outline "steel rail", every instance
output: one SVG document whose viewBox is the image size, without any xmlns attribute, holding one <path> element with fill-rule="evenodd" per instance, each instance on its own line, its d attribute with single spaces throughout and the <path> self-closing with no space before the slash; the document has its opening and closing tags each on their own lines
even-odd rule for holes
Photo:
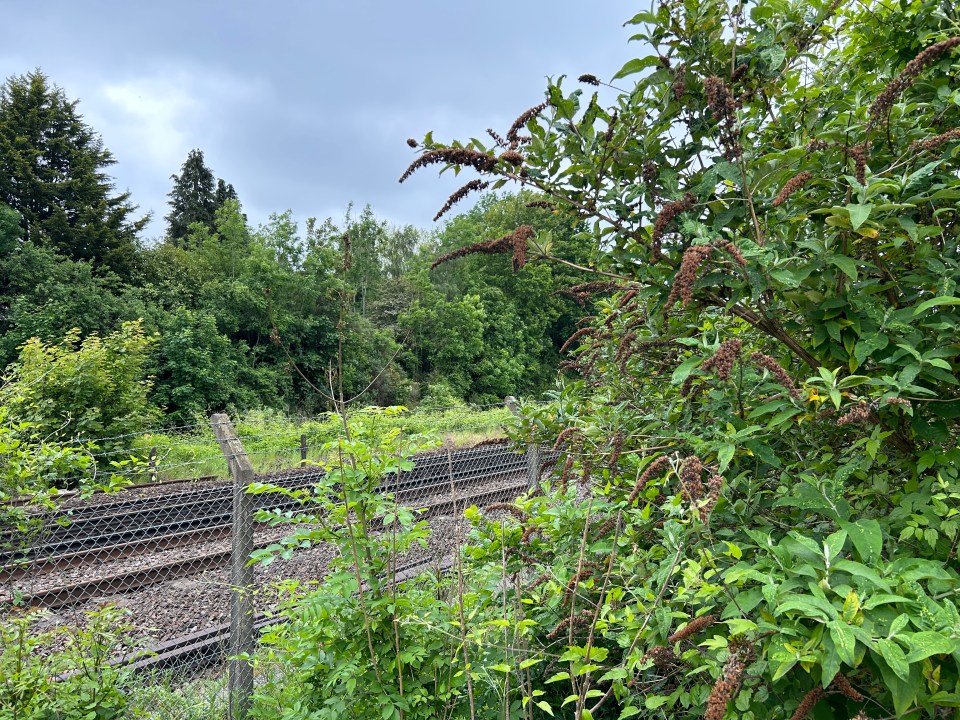
<svg viewBox="0 0 960 720">
<path fill-rule="evenodd" d="M 230 522 L 229 488 L 214 488 L 177 495 L 172 498 L 148 498 L 90 508 L 88 514 L 62 527 L 55 527 L 43 537 L 43 543 L 33 547 L 0 553 L 0 581 L 21 577 L 28 572 L 48 571 L 58 568 L 56 560 L 62 557 L 65 563 L 58 567 L 76 566 L 77 558 L 85 551 L 101 548 L 113 558 L 120 556 L 119 546 L 128 545 L 131 549 L 147 547 L 144 543 L 166 536 L 172 536 L 173 546 L 184 544 L 184 533 L 210 529 Z M 474 479 L 500 475 L 521 469 L 523 456 L 498 448 L 459 451 L 454 462 L 454 480 L 466 483 L 465 473 L 473 473 Z M 445 487 L 450 479 L 447 458 L 427 458 L 422 459 L 415 468 L 381 484 L 378 491 L 407 493 Z M 265 493 L 258 509 L 278 508 L 286 510 L 296 506 L 295 500 L 274 502 Z M 304 489 L 321 477 L 315 473 L 306 479 L 299 473 L 293 489 Z M 287 485 L 291 480 L 291 474 L 267 479 Z M 24 570 L 27 560 L 36 564 Z"/>
<path fill-rule="evenodd" d="M 229 549 L 193 556 L 185 560 L 177 560 L 81 582 L 58 586 L 27 594 L 21 594 L 17 601 L 23 606 L 52 609 L 73 605 L 97 597 L 136 590 L 170 580 L 191 576 L 207 570 L 225 566 L 230 561 L 231 553 Z M 522 483 L 503 488 L 465 495 L 454 500 L 445 500 L 428 505 L 420 514 L 421 518 L 445 514 L 470 505 L 487 504 L 515 497 L 526 489 L 526 484 Z M 258 550 L 276 542 L 272 540 L 256 544 Z"/>
</svg>

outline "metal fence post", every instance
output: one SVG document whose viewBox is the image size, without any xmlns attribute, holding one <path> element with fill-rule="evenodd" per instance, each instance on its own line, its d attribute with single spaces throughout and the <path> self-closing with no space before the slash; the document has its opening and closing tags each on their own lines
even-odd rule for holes
<svg viewBox="0 0 960 720">
<path fill-rule="evenodd" d="M 210 421 L 221 450 L 226 458 L 233 481 L 232 548 L 231 571 L 231 604 L 230 661 L 228 672 L 229 718 L 233 720 L 243 720 L 249 712 L 253 691 L 253 670 L 251 662 L 238 656 L 251 655 L 254 649 L 254 619 L 252 594 L 254 582 L 253 567 L 247 564 L 253 549 L 253 498 L 244 491 L 254 479 L 253 468 L 227 414 L 213 414 Z"/>
<path fill-rule="evenodd" d="M 528 442 L 525 454 L 527 469 L 527 481 L 528 487 L 531 491 L 536 490 L 539 486 L 539 481 L 541 462 L 539 445 L 531 439 Z M 519 417 L 520 415 L 517 399 L 513 396 L 509 395 L 504 398 L 504 404 L 515 416 Z"/>
</svg>

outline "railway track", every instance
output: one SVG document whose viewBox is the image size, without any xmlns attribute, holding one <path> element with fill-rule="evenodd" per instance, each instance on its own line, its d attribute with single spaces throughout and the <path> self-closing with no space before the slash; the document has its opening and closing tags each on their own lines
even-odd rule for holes
<svg viewBox="0 0 960 720">
<path fill-rule="evenodd" d="M 115 667 L 123 667 L 139 674 L 161 673 L 174 671 L 180 674 L 198 672 L 223 661 L 229 649 L 230 623 L 223 623 L 175 638 L 139 652 L 116 659 L 110 663 Z M 397 567 L 395 576 L 396 582 L 402 582 L 415 577 L 424 570 L 432 568 L 444 573 L 454 566 L 453 558 L 447 557 L 438 563 L 432 558 Z M 277 622 L 282 622 L 282 618 L 264 613 L 255 615 L 254 628 L 258 634 Z M 58 680 L 67 679 L 62 675 Z"/>
<path fill-rule="evenodd" d="M 122 501 L 75 509 L 63 514 L 47 516 L 42 541 L 27 547 L 0 552 L 0 583 L 87 564 L 92 561 L 110 560 L 224 538 L 230 534 L 232 518 L 232 486 L 223 486 L 170 495 Z M 449 487 L 451 463 L 453 480 L 461 485 L 518 472 L 525 468 L 525 458 L 502 447 L 485 447 L 455 452 L 448 461 L 447 455 L 432 455 L 419 459 L 414 469 L 393 477 L 381 486 L 381 491 L 394 491 L 401 500 Z M 264 478 L 286 488 L 305 488 L 316 483 L 323 474 L 318 471 L 297 471 Z M 265 493 L 254 500 L 257 509 L 295 510 L 301 506 L 296 500 L 278 500 Z M 10 534 L 0 537 L 0 547 L 15 545 Z"/>
<path fill-rule="evenodd" d="M 164 582 L 198 574 L 204 571 L 228 566 L 232 554 L 229 548 L 145 567 L 101 577 L 86 581 L 50 587 L 40 591 L 20 593 L 19 600 L 21 606 L 51 609 L 56 609 L 84 602 L 93 598 L 110 596 L 139 589 Z M 506 487 L 464 495 L 454 500 L 445 500 L 433 503 L 424 508 L 421 517 L 450 514 L 457 509 L 475 505 L 484 505 L 511 499 L 522 493 L 527 487 L 525 480 Z M 272 544 L 273 540 L 256 544 L 256 550 Z"/>
</svg>

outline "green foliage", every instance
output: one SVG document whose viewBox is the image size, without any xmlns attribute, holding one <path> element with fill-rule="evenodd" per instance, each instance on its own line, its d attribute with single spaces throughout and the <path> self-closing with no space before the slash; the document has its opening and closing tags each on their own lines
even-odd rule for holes
<svg viewBox="0 0 960 720">
<path fill-rule="evenodd" d="M 115 162 L 99 137 L 83 120 L 77 109 L 77 102 L 68 100 L 61 89 L 51 85 L 42 73 L 35 71 L 22 76 L 9 77 L 0 92 L 0 201 L 19 212 L 24 239 L 76 260 L 87 260 L 127 277 L 131 273 L 137 247 L 137 234 L 146 222 L 145 218 L 135 220 L 131 217 L 136 208 L 129 203 L 129 193 L 114 194 L 114 188 L 102 171 Z"/>
<path fill-rule="evenodd" d="M 428 272 L 427 268 L 438 253 L 447 253 L 477 242 L 502 236 L 518 224 L 534 224 L 542 229 L 544 239 L 561 258 L 585 263 L 590 255 L 589 238 L 579 234 L 579 223 L 542 208 L 527 206 L 539 196 L 524 191 L 516 196 L 485 195 L 474 208 L 449 221 L 425 250 L 416 279 L 416 291 L 405 311 L 400 314 L 398 323 L 411 339 L 411 351 L 405 362 L 415 380 L 429 383 L 442 382 L 454 388 L 459 396 L 475 402 L 495 402 L 507 395 L 538 394 L 553 384 L 558 358 L 558 350 L 584 311 L 560 291 L 584 280 L 583 273 L 560 266 L 528 265 L 515 273 L 507 257 L 465 258 L 454 267 L 442 265 Z"/>
<path fill-rule="evenodd" d="M 326 445 L 325 475 L 313 489 L 295 490 L 255 483 L 249 492 L 280 494 L 303 502 L 303 510 L 297 514 L 263 511 L 258 519 L 274 523 L 309 521 L 280 543 L 253 554 L 255 559 L 269 563 L 275 556 L 290 557 L 296 548 L 324 542 L 338 549 L 321 584 L 317 588 L 293 589 L 283 625 L 271 628 L 263 639 L 267 649 L 257 658 L 276 675 L 259 693 L 254 716 L 264 718 L 340 718 L 345 717 L 436 718 L 450 708 L 465 681 L 463 672 L 458 672 L 458 643 L 450 640 L 445 630 L 451 611 L 432 583 L 395 583 L 399 558 L 428 537 L 429 529 L 411 510 L 399 505 L 392 493 L 377 492 L 378 486 L 390 484 L 392 474 L 413 469 L 412 454 L 434 447 L 436 443 L 383 424 L 404 408 L 365 410 L 351 419 L 342 437 Z"/>
<path fill-rule="evenodd" d="M 10 367 L 0 392 L 0 404 L 19 422 L 28 422 L 35 433 L 48 438 L 97 438 L 119 435 L 149 426 L 156 414 L 147 397 L 151 382 L 145 375 L 145 365 L 155 338 L 146 334 L 139 321 L 123 323 L 121 329 L 104 337 L 93 334 L 81 341 L 77 330 L 71 330 L 59 344 L 47 344 L 36 338 L 31 339 L 21 348 L 18 361 Z"/>
<path fill-rule="evenodd" d="M 8 616 L 0 621 L 0 720 L 112 720 L 128 717 L 128 699 L 123 687 L 127 674 L 111 666 L 108 660 L 127 647 L 125 639 L 130 631 L 122 612 L 108 606 L 100 610 L 87 613 L 85 627 L 72 630 L 37 632 L 34 626 L 39 619 L 38 613 Z M 50 646 L 60 639 L 63 649 L 51 651 Z"/>
<path fill-rule="evenodd" d="M 892 4 L 753 2 L 735 10 L 714 0 L 663 3 L 632 18 L 636 36 L 657 53 L 626 63 L 611 103 L 551 81 L 546 109 L 521 123 L 530 141 L 445 146 L 427 137 L 424 150 L 455 160 L 474 153 L 490 178 L 513 179 L 544 194 L 558 211 L 587 222 L 601 271 L 620 284 L 616 296 L 596 303 L 597 319 L 571 343 L 575 376 L 561 385 L 549 409 L 526 409 L 517 438 L 562 439 L 567 454 L 560 480 L 547 496 L 520 502 L 525 519 L 497 522 L 475 513 L 476 543 L 468 551 L 476 640 L 488 666 L 511 677 L 502 703 L 567 717 L 855 717 L 946 717 L 960 705 L 957 438 L 957 218 L 959 92 L 951 81 L 960 67 L 960 20 L 953 5 L 904 1 Z M 494 617 L 507 633 L 497 647 L 483 624 Z M 527 246 L 527 257 L 549 256 L 539 231 Z"/>
<path fill-rule="evenodd" d="M 188 425 L 199 419 L 208 418 L 211 413 L 238 407 L 248 407 L 256 404 L 256 399 L 246 392 L 242 382 L 244 356 L 219 330 L 215 319 L 211 314 L 184 309 L 175 314 L 163 316 L 157 344 L 154 353 L 155 363 L 152 373 L 154 388 L 151 399 L 165 410 L 167 420 L 174 425 Z"/>
<path fill-rule="evenodd" d="M 181 167 L 181 174 L 171 176 L 174 186 L 168 195 L 171 211 L 165 218 L 168 225 L 167 240 L 176 245 L 187 244 L 193 223 L 198 223 L 213 231 L 216 211 L 229 200 L 236 201 L 237 197 L 232 185 L 227 184 L 220 178 L 215 185 L 213 173 L 205 164 L 202 150 L 192 149 Z"/>
</svg>

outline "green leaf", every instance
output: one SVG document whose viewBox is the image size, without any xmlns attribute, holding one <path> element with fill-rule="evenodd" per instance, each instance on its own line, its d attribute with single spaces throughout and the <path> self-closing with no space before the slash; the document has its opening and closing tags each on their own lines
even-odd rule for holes
<svg viewBox="0 0 960 720">
<path fill-rule="evenodd" d="M 847 532 L 862 562 L 872 566 L 880 558 L 883 542 L 882 532 L 879 522 L 873 519 L 864 519 L 854 523 L 846 522 L 840 522 L 841 528 Z"/>
<path fill-rule="evenodd" d="M 703 357 L 695 356 L 686 360 L 674 370 L 671 379 L 671 383 L 675 385 L 682 384 L 693 371 L 697 367 L 703 362 Z"/>
<path fill-rule="evenodd" d="M 828 602 L 818 597 L 802 596 L 797 596 L 789 597 L 776 608 L 775 615 L 780 615 L 789 611 L 796 611 L 807 617 L 815 618 L 819 618 L 825 621 L 829 621 L 838 617 L 837 610 Z"/>
<path fill-rule="evenodd" d="M 846 623 L 836 619 L 828 624 L 829 631 L 837 652 L 837 654 L 841 661 L 852 667 L 855 665 L 855 656 L 856 638 L 853 629 Z"/>
<path fill-rule="evenodd" d="M 503 663 L 499 663 L 494 665 L 488 666 L 490 670 L 493 670 L 504 673 L 510 673 L 512 668 L 508 665 Z"/>
<path fill-rule="evenodd" d="M 648 710 L 655 710 L 662 705 L 666 705 L 668 700 L 671 699 L 666 695 L 647 695 L 646 699 L 643 702 L 644 707 Z"/>
<path fill-rule="evenodd" d="M 950 306 L 960 304 L 960 298 L 952 296 L 939 296 L 926 301 L 917 306 L 914 310 L 913 314 L 916 316 L 934 307 L 942 306 L 946 305 Z"/>
<path fill-rule="evenodd" d="M 876 645 L 883 659 L 894 673 L 903 680 L 907 680 L 909 676 L 910 670 L 906 657 L 903 651 L 895 641 L 884 638 L 876 640 Z"/>
<path fill-rule="evenodd" d="M 911 650 L 906 657 L 906 662 L 911 663 L 923 660 L 933 655 L 944 655 L 953 653 L 960 648 L 960 641 L 950 637 L 945 633 L 930 631 L 924 631 L 902 636 L 910 644 Z"/>
<path fill-rule="evenodd" d="M 552 717 L 554 714 L 550 705 L 548 702 L 542 700 L 536 702 L 537 707 L 538 707 Z"/>
<path fill-rule="evenodd" d="M 859 204 L 848 204 L 846 207 L 849 212 L 850 222 L 853 229 L 857 231 L 870 216 L 873 206 L 868 204 L 867 205 Z"/>
<path fill-rule="evenodd" d="M 725 444 L 719 449 L 717 454 L 719 463 L 719 472 L 723 473 L 732 459 L 735 451 L 735 446 L 731 444 Z"/>
<path fill-rule="evenodd" d="M 614 80 L 623 78 L 641 71 L 649 67 L 659 65 L 660 61 L 657 56 L 652 55 L 641 58 L 637 58 L 629 60 L 613 77 Z"/>
<path fill-rule="evenodd" d="M 851 258 L 839 255 L 831 255 L 828 259 L 829 262 L 837 267 L 852 280 L 857 280 L 857 271 L 856 262 Z"/>
</svg>

